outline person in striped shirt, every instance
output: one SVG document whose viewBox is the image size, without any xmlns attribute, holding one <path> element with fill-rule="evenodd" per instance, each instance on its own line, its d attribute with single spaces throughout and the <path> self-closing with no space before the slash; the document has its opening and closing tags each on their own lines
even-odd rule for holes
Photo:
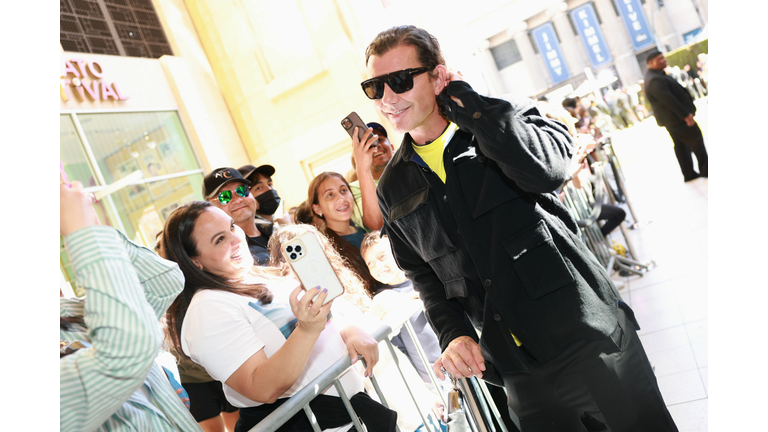
<svg viewBox="0 0 768 432">
<path fill-rule="evenodd" d="M 80 182 L 69 184 L 62 181 L 60 185 L 60 229 L 76 275 L 76 283 L 85 288 L 85 298 L 60 298 L 60 339 L 65 346 L 61 348 L 60 369 L 60 431 L 105 431 L 126 430 L 149 431 L 202 431 L 170 384 L 165 373 L 155 362 L 162 340 L 162 333 L 158 320 L 183 288 L 184 278 L 177 264 L 164 260 L 148 249 L 134 244 L 114 228 L 99 225 L 94 209 L 92 195 L 84 194 Z"/>
</svg>

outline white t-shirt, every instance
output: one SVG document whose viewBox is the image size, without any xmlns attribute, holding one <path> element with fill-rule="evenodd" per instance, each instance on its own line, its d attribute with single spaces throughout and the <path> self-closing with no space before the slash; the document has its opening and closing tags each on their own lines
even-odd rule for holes
<svg viewBox="0 0 768 432">
<path fill-rule="evenodd" d="M 288 296 L 298 282 L 287 277 L 286 283 L 270 284 L 270 289 L 275 296 L 272 304 L 264 305 L 254 298 L 217 290 L 201 290 L 194 295 L 184 319 L 181 332 L 182 349 L 194 361 L 203 366 L 212 377 L 222 383 L 224 392 L 229 402 L 239 408 L 258 406 L 262 403 L 251 400 L 228 387 L 225 382 L 243 363 L 260 350 L 264 349 L 266 356 L 271 357 L 285 342 L 295 328 L 297 321 L 290 308 Z M 291 388 L 279 398 L 288 398 L 315 378 L 348 352 L 335 324 L 333 319 L 322 332 L 311 353 L 304 370 Z M 362 378 L 354 370 L 350 370 L 339 379 L 349 397 L 363 390 Z M 335 387 L 331 386 L 324 394 L 338 397 Z"/>
</svg>

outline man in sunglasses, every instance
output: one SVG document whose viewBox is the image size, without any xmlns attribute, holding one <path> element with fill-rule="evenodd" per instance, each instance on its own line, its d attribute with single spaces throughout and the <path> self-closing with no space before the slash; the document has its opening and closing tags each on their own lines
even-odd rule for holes
<svg viewBox="0 0 768 432">
<path fill-rule="evenodd" d="M 377 193 L 384 222 L 382 233 L 389 236 L 395 258 L 422 298 L 430 322 L 438 334 L 443 353 L 433 366 L 441 379 L 445 370 L 455 377 L 477 376 L 507 389 L 510 416 L 520 431 L 582 431 L 581 412 L 593 414 L 613 431 L 676 431 L 636 332 L 637 324 L 630 308 L 623 303 L 608 274 L 584 244 L 575 221 L 553 193 L 566 179 L 573 149 L 566 126 L 541 114 L 531 100 L 512 102 L 478 95 L 458 73 L 447 70 L 437 39 L 424 30 L 411 26 L 400 26 L 379 33 L 365 52 L 369 78 L 361 86 L 380 112 L 404 138 L 378 183 Z"/>
<path fill-rule="evenodd" d="M 269 259 L 269 252 L 267 246 L 272 229 L 260 229 L 255 216 L 259 205 L 250 190 L 251 182 L 243 177 L 237 169 L 229 167 L 215 169 L 204 178 L 203 187 L 203 194 L 204 198 L 228 214 L 245 233 L 251 254 L 256 262 L 260 265 L 266 265 Z"/>
</svg>

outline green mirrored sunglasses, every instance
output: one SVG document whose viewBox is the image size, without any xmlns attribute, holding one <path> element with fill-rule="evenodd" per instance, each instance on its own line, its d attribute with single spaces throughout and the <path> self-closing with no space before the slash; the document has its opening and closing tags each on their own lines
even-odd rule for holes
<svg viewBox="0 0 768 432">
<path fill-rule="evenodd" d="M 233 196 L 232 191 L 227 190 L 225 191 L 221 191 L 217 197 L 219 202 L 223 205 L 228 204 L 232 200 Z M 249 194 L 249 187 L 243 184 L 239 186 L 235 189 L 235 193 L 241 197 L 246 198 Z"/>
</svg>

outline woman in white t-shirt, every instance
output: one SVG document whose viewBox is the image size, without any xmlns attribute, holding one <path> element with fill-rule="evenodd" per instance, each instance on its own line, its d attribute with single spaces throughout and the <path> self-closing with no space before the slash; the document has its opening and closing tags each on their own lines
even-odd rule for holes
<svg viewBox="0 0 768 432">
<path fill-rule="evenodd" d="M 255 266 L 243 232 L 226 213 L 207 202 L 195 201 L 180 207 L 171 214 L 164 228 L 163 247 L 169 259 L 178 263 L 185 277 L 185 286 L 166 314 L 171 339 L 177 351 L 203 366 L 213 378 L 223 383 L 224 393 L 231 404 L 240 408 L 240 418 L 235 431 L 247 431 L 296 392 L 349 352 L 354 364 L 360 354 L 366 359 L 366 375 L 370 374 L 378 359 L 378 347 L 375 340 L 358 326 L 337 327 L 330 315 L 332 302 L 322 305 L 327 295 L 316 287 L 308 287 L 308 294 L 302 297 L 303 289 L 298 281 L 276 268 Z M 361 376 L 348 372 L 339 380 L 370 432 L 389 432 L 394 430 L 396 414 L 373 401 L 364 393 Z M 331 387 L 311 403 L 321 428 L 336 428 L 351 422 L 335 389 Z M 299 412 L 278 431 L 312 431 L 303 412 Z M 350 272 L 344 266 L 333 262 L 338 273 Z M 310 301 L 318 293 L 317 302 Z"/>
</svg>

